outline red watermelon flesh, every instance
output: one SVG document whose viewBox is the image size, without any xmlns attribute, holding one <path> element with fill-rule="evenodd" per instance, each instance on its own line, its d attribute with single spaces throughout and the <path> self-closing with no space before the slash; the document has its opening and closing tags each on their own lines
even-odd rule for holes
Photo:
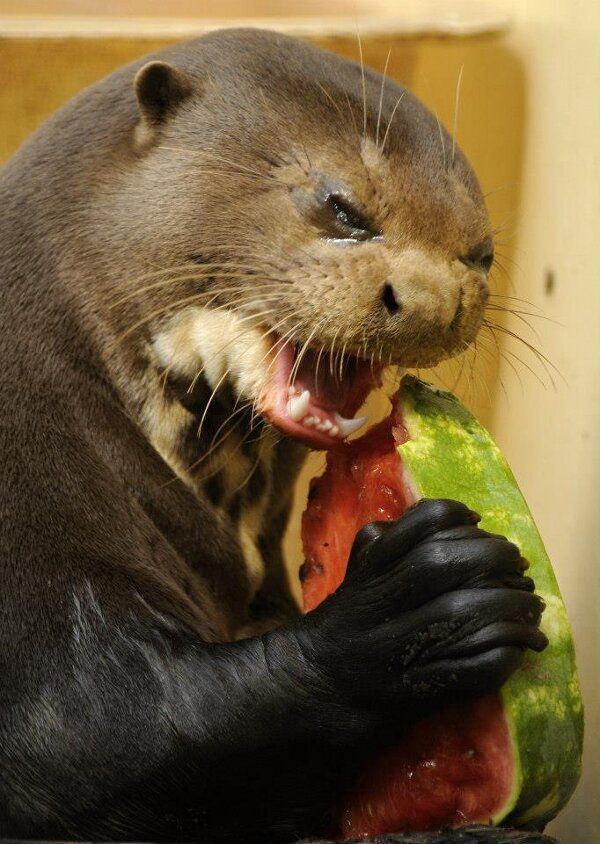
<svg viewBox="0 0 600 844">
<path fill-rule="evenodd" d="M 337 809 L 335 836 L 350 838 L 389 832 L 426 831 L 478 822 L 487 823 L 500 811 L 510 797 L 514 780 L 514 764 L 512 743 L 500 696 L 488 695 L 457 708 L 449 709 L 418 721 L 398 744 L 376 754 L 367 764 L 363 772 Z M 312 482 L 308 506 L 303 516 L 302 531 L 305 562 L 301 574 L 305 611 L 310 611 L 336 589 L 343 579 L 349 554 L 356 532 L 368 522 L 397 519 L 416 498 L 396 447 L 409 439 L 397 411 L 362 437 L 328 453 L 326 472 Z"/>
</svg>

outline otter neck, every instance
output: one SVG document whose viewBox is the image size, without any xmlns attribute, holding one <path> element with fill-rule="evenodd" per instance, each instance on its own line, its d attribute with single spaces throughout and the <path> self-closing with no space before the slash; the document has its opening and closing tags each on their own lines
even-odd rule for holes
<svg viewBox="0 0 600 844">
<path fill-rule="evenodd" d="M 141 424 L 150 442 L 180 480 L 224 515 L 236 531 L 245 560 L 252 594 L 256 594 L 271 577 L 283 567 L 282 542 L 292 502 L 294 484 L 307 452 L 303 446 L 278 434 L 255 414 L 253 407 L 236 398 L 229 384 L 225 382 L 215 391 L 202 375 L 192 380 L 170 376 L 168 372 L 158 368 L 146 380 L 146 394 L 140 413 Z"/>
</svg>

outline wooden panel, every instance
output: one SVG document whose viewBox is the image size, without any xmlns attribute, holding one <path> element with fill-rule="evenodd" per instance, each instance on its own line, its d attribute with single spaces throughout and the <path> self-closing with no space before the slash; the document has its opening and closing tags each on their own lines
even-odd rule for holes
<svg viewBox="0 0 600 844">
<path fill-rule="evenodd" d="M 326 6 L 318 0 L 172 0 L 167 4 L 162 0 L 3 0 L 0 9 L 0 33 L 33 37 L 71 36 L 84 37 L 108 36 L 127 37 L 188 37 L 222 25 L 263 25 L 300 34 L 354 36 L 358 29 L 365 38 L 368 34 L 405 35 L 439 34 L 460 35 L 497 31 L 507 26 L 508 16 L 495 5 L 474 0 L 407 0 L 328 0 Z"/>
</svg>

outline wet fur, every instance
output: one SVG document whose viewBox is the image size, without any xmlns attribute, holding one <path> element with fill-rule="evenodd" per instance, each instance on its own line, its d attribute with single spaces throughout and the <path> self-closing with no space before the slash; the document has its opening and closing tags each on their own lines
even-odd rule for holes
<svg viewBox="0 0 600 844">
<path fill-rule="evenodd" d="M 268 343 L 259 317 L 241 348 L 210 376 L 199 354 L 186 359 L 184 299 L 204 320 L 206 307 L 229 307 L 218 332 L 247 305 L 247 293 L 278 306 L 282 332 L 292 330 L 303 344 L 319 324 L 319 341 L 342 366 L 343 352 L 388 358 L 421 350 L 425 362 L 457 352 L 480 323 L 481 313 L 467 302 L 461 331 L 448 330 L 461 284 L 474 301 L 483 295 L 481 277 L 442 251 L 458 256 L 488 233 L 476 180 L 458 150 L 451 170 L 430 137 L 440 137 L 432 117 L 407 93 L 401 132 L 387 131 L 398 100 L 396 85 L 384 92 L 381 129 L 387 133 L 387 157 L 372 142 L 381 78 L 367 71 L 369 141 L 352 128 L 362 109 L 360 68 L 280 35 L 245 31 L 216 34 L 159 55 L 178 69 L 160 104 L 150 81 L 135 97 L 133 81 L 144 60 L 118 71 L 71 102 L 36 133 L 1 172 L 0 436 L 3 458 L 0 546 L 0 836 L 288 841 L 324 827 L 337 790 L 391 715 L 352 692 L 361 662 L 339 652 L 340 640 L 351 641 L 361 595 L 348 588 L 308 623 L 297 620 L 279 548 L 303 449 L 268 428 L 252 406 L 256 366 L 248 364 Z M 390 221 L 394 254 L 375 244 L 337 256 L 288 210 L 317 172 L 348 165 L 374 214 Z M 393 267 L 409 280 L 404 303 L 412 329 L 365 320 L 379 305 L 379 289 Z M 464 690 L 482 676 L 492 688 L 514 666 L 518 648 L 498 635 L 485 673 L 464 670 Z M 239 409 L 240 429 L 224 451 L 213 450 L 218 434 Z M 451 510 L 440 508 L 422 515 L 425 532 L 441 529 Z M 322 89 L 353 92 L 349 112 L 341 96 L 339 121 Z M 499 588 L 499 603 L 488 622 L 498 622 L 514 600 Z M 405 720 L 412 716 L 411 682 L 405 683 Z M 390 187 L 390 160 L 407 174 Z M 384 578 L 373 608 L 391 592 Z M 262 510 L 249 528 L 248 513 L 259 501 Z M 527 627 L 517 645 L 526 647 L 534 633 Z M 248 568 L 248 541 L 260 559 Z M 388 669 L 374 684 L 390 689 Z M 470 520 L 463 510 L 451 512 L 458 524 Z M 432 698 L 448 683 L 438 676 Z M 426 266 L 429 286 L 415 278 Z M 426 631 L 427 611 L 418 620 Z"/>
</svg>

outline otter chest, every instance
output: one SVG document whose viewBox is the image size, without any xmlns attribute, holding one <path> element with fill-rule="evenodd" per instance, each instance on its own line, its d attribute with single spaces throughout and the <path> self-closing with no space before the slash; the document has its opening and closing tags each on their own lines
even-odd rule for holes
<svg viewBox="0 0 600 844">
<path fill-rule="evenodd" d="M 199 481 L 203 490 L 234 531 L 245 561 L 252 596 L 257 592 L 263 582 L 268 564 L 261 549 L 261 539 L 269 530 L 270 518 L 275 505 L 274 496 L 274 482 L 275 462 L 272 443 L 261 438 L 256 448 L 248 447 L 240 436 L 231 436 L 229 442 L 223 444 L 212 459 L 211 475 Z"/>
<path fill-rule="evenodd" d="M 268 563 L 265 557 L 265 543 L 260 542 L 270 531 L 272 512 L 280 509 L 276 489 L 275 435 L 268 431 L 253 432 L 232 430 L 215 438 L 206 426 L 203 436 L 198 437 L 198 421 L 193 413 L 161 394 L 157 394 L 155 403 L 146 403 L 144 423 L 151 442 L 176 475 L 199 495 L 210 502 L 215 521 L 222 524 L 227 537 L 239 547 L 230 550 L 243 556 L 247 574 L 250 599 L 257 593 L 264 579 Z"/>
</svg>

